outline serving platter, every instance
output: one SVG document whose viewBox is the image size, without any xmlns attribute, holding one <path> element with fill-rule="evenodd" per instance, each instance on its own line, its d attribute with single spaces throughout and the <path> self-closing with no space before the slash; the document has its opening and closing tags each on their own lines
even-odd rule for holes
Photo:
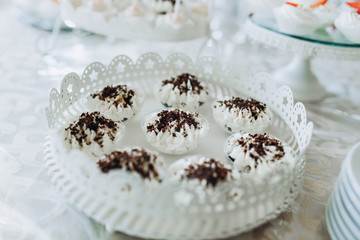
<svg viewBox="0 0 360 240">
<path fill-rule="evenodd" d="M 126 56 L 119 56 L 113 59 L 107 67 L 100 63 L 92 63 L 85 70 L 81 77 L 74 73 L 70 73 L 64 78 L 59 92 L 56 88 L 51 90 L 47 115 L 49 131 L 45 147 L 47 169 L 53 183 L 68 199 L 88 216 L 105 225 L 109 231 L 121 231 L 132 235 L 146 238 L 175 239 L 223 238 L 247 231 L 277 216 L 291 204 L 301 189 L 304 176 L 305 161 L 304 154 L 312 135 L 312 123 L 307 123 L 305 106 L 301 103 L 294 104 L 291 90 L 285 86 L 277 89 L 269 74 L 263 73 L 252 75 L 247 69 L 236 70 L 221 66 L 214 58 L 204 58 L 194 63 L 187 55 L 179 53 L 173 54 L 164 59 L 154 53 L 146 53 L 134 61 Z M 149 189 L 140 181 L 130 178 L 122 178 L 115 174 L 104 175 L 97 171 L 96 164 L 79 151 L 67 151 L 56 134 L 57 130 L 67 124 L 71 118 L 87 110 L 84 101 L 89 94 L 106 86 L 121 83 L 141 88 L 146 94 L 145 104 L 139 114 L 134 119 L 125 122 L 126 133 L 124 146 L 140 146 L 153 150 L 146 142 L 140 127 L 141 120 L 146 114 L 162 108 L 161 104 L 154 95 L 154 83 L 182 73 L 192 73 L 207 84 L 211 99 L 198 110 L 210 123 L 210 131 L 208 137 L 192 152 L 177 156 L 163 154 L 167 165 L 183 157 L 199 154 L 227 161 L 222 148 L 224 141 L 229 135 L 216 125 L 211 115 L 210 105 L 216 98 L 231 95 L 250 97 L 267 104 L 273 113 L 273 119 L 266 132 L 286 142 L 292 149 L 292 154 L 296 160 L 295 168 L 289 172 L 279 170 L 272 173 L 266 181 L 258 182 L 250 180 L 224 183 L 212 191 L 204 191 L 200 194 L 198 190 L 176 183 L 164 181 L 156 188 Z M 118 188 L 123 184 L 131 185 L 131 194 L 125 194 Z M 179 192 L 188 197 L 188 201 L 176 201 Z M 228 198 L 235 188 L 237 193 L 235 197 Z"/>
</svg>

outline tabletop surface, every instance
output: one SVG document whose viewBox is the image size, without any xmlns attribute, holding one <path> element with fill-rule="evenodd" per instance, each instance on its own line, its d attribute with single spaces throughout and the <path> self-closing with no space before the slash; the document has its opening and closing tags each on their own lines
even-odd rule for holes
<svg viewBox="0 0 360 240">
<path fill-rule="evenodd" d="M 34 28 L 19 21 L 12 7 L 0 3 L 0 74 L 1 78 L 0 97 L 0 239 L 7 239 L 137 239 L 120 233 L 107 233 L 103 226 L 93 221 L 69 204 L 51 185 L 44 166 L 43 151 L 44 138 L 47 134 L 47 126 L 45 114 L 50 88 L 59 86 L 64 75 L 70 72 L 81 74 L 83 69 L 91 62 L 98 61 L 108 64 L 115 55 L 125 54 L 135 58 L 146 52 L 152 51 L 166 56 L 172 52 L 184 52 L 193 57 L 205 39 L 176 43 L 169 43 L 114 41 L 81 32 L 62 32 L 51 52 L 39 50 L 39 42 L 48 40 L 51 33 Z M 357 80 L 360 72 L 359 62 L 343 62 L 315 59 L 312 63 L 313 70 L 328 91 L 338 94 L 335 98 L 332 93 L 323 101 L 306 105 L 308 112 L 308 121 L 313 121 L 315 126 L 312 141 L 306 153 L 307 161 L 306 173 L 304 185 L 299 196 L 289 210 L 274 220 L 254 230 L 230 239 L 329 239 L 325 219 L 325 207 L 339 173 L 342 162 L 351 146 L 360 140 L 360 106 L 353 103 L 347 97 L 354 99 L 359 93 L 349 86 Z M 254 72 L 265 71 L 270 72 L 283 65 L 291 59 L 291 54 L 262 46 L 243 42 L 236 45 L 230 44 L 224 46 L 224 61 L 228 64 L 249 66 Z"/>
</svg>

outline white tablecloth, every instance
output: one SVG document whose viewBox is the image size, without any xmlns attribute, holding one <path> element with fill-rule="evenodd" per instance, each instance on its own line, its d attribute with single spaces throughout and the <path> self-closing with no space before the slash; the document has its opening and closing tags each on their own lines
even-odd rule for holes
<svg viewBox="0 0 360 240">
<path fill-rule="evenodd" d="M 194 57 L 203 39 L 179 43 L 155 43 L 110 41 L 99 37 L 80 32 L 76 33 L 66 32 L 60 34 L 55 47 L 49 54 L 42 54 L 36 49 L 37 41 L 51 34 L 21 23 L 15 16 L 12 7 L 3 4 L 0 8 L 0 75 L 1 79 L 0 96 L 0 239 L 136 239 L 120 233 L 107 233 L 101 225 L 93 221 L 70 205 L 66 201 L 50 184 L 44 166 L 42 149 L 47 130 L 45 115 L 49 92 L 52 87 L 58 87 L 64 75 L 69 72 L 74 71 L 80 74 L 87 64 L 99 60 L 106 64 L 116 55 L 126 54 L 134 58 L 145 52 L 154 51 L 164 56 L 174 51 L 182 51 Z M 328 239 L 325 220 L 325 207 L 344 158 L 351 145 L 360 140 L 360 122 L 355 120 L 356 115 L 345 114 L 341 112 L 360 113 L 360 107 L 341 98 L 329 98 L 323 102 L 308 104 L 308 120 L 313 121 L 315 125 L 313 138 L 307 153 L 307 167 L 305 183 L 300 195 L 290 210 L 274 220 L 250 232 L 234 238 L 240 239 Z M 286 63 L 291 57 L 290 53 L 279 52 L 275 49 L 269 49 L 244 43 L 237 46 L 228 45 L 225 51 L 233 53 L 230 58 L 225 59 L 229 64 L 240 65 L 247 65 L 255 71 L 271 71 Z M 343 95 L 348 93 L 350 83 L 357 80 L 360 72 L 359 62 L 338 62 L 318 59 L 313 61 L 313 68 L 316 74 L 329 90 Z M 329 107 L 338 111 L 329 114 Z"/>
</svg>

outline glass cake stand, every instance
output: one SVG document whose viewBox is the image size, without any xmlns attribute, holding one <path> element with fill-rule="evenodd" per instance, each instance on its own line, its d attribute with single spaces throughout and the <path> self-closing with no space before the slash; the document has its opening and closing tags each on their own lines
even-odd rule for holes
<svg viewBox="0 0 360 240">
<path fill-rule="evenodd" d="M 360 60 L 360 44 L 352 43 L 346 39 L 337 31 L 329 27 L 325 30 L 318 30 L 312 34 L 307 36 L 298 36 L 284 33 L 280 31 L 275 20 L 258 18 L 252 16 L 247 21 L 245 27 L 245 31 L 248 37 L 257 42 L 280 49 L 293 52 L 294 56 L 290 63 L 274 72 L 273 76 L 280 85 L 286 84 L 292 88 L 295 98 L 302 101 L 317 101 L 323 99 L 326 95 L 325 89 L 319 82 L 317 78 L 312 71 L 310 65 L 311 58 L 319 58 L 351 61 Z"/>
</svg>

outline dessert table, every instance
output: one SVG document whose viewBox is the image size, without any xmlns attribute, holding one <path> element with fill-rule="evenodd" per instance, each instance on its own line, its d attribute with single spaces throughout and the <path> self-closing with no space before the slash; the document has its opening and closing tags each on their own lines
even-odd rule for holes
<svg viewBox="0 0 360 240">
<path fill-rule="evenodd" d="M 146 52 L 152 51 L 165 56 L 173 52 L 184 52 L 195 58 L 196 54 L 204 39 L 173 43 L 115 41 L 83 32 L 61 32 L 52 49 L 43 49 L 40 41 L 49 41 L 50 33 L 29 26 L 18 20 L 12 6 L 0 1 L 0 33 L 0 71 L 1 75 L 0 104 L 0 239 L 7 239 L 137 239 L 121 233 L 108 233 L 102 225 L 92 220 L 72 206 L 59 194 L 51 184 L 44 165 L 43 147 L 47 133 L 47 124 L 45 115 L 50 89 L 59 86 L 65 74 L 72 71 L 79 74 L 91 62 L 100 61 L 107 65 L 115 55 L 125 54 L 135 58 Z M 351 146 L 360 140 L 360 106 L 355 103 L 359 98 L 360 88 L 354 87 L 360 73 L 359 62 L 339 62 L 332 60 L 317 59 L 312 62 L 313 71 L 332 94 L 320 102 L 306 103 L 308 114 L 308 121 L 314 121 L 314 131 L 312 141 L 306 153 L 307 162 L 305 182 L 300 194 L 291 208 L 276 219 L 254 230 L 230 239 L 329 239 L 325 218 L 325 207 L 340 170 L 341 164 Z M 291 54 L 272 48 L 244 42 L 235 44 L 236 50 L 226 64 L 247 66 L 254 72 L 264 71 L 271 72 L 289 61 Z"/>
</svg>

